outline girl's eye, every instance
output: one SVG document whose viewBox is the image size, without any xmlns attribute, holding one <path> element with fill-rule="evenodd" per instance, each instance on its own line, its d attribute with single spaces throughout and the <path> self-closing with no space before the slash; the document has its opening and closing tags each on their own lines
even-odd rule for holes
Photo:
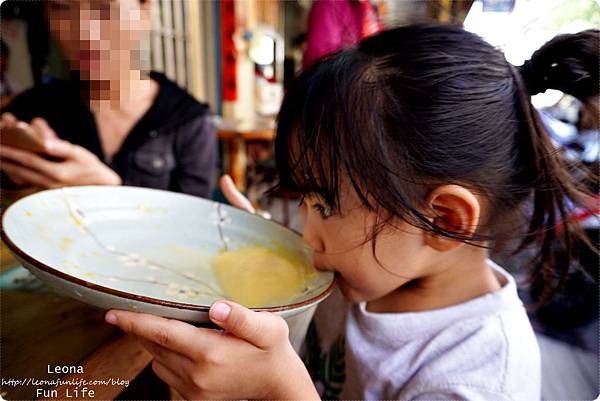
<svg viewBox="0 0 600 401">
<path fill-rule="evenodd" d="M 326 219 L 332 216 L 333 214 L 332 208 L 327 206 L 324 206 L 318 203 L 314 203 L 313 206 L 314 210 L 315 210 L 320 214 L 321 218 Z"/>
</svg>

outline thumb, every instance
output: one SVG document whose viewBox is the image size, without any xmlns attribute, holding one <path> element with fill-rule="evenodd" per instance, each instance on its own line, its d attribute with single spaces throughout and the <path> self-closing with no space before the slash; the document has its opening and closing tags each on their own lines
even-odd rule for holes
<svg viewBox="0 0 600 401">
<path fill-rule="evenodd" d="M 32 119 L 31 125 L 38 133 L 43 140 L 54 139 L 59 138 L 55 132 L 48 124 L 43 118 L 37 117 Z"/>
<path fill-rule="evenodd" d="M 229 175 L 223 175 L 220 180 L 220 187 L 224 195 L 229 203 L 234 206 L 240 209 L 253 213 L 256 212 L 251 202 L 237 189 L 232 179 Z"/>
<path fill-rule="evenodd" d="M 221 300 L 214 303 L 209 312 L 210 319 L 216 324 L 237 337 L 243 339 L 260 348 L 270 348 L 284 341 L 288 341 L 289 329 L 286 322 L 280 317 L 268 312 L 256 312 L 230 301 Z"/>
</svg>

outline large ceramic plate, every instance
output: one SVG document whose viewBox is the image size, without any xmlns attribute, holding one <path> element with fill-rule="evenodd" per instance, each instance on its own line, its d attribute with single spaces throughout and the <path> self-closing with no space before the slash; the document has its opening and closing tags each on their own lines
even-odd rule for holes
<svg viewBox="0 0 600 401">
<path fill-rule="evenodd" d="M 6 210 L 2 218 L 2 238 L 11 250 L 29 270 L 58 291 L 98 307 L 134 310 L 190 321 L 202 322 L 207 320 L 207 311 L 212 302 L 225 297 L 211 269 L 211 258 L 222 249 L 232 250 L 252 244 L 293 253 L 311 270 L 305 289 L 294 298 L 282 304 L 266 305 L 258 309 L 273 311 L 288 317 L 312 307 L 330 293 L 333 281 L 331 273 L 315 273 L 310 264 L 310 252 L 306 249 L 300 236 L 282 226 L 249 213 L 221 204 L 195 197 L 164 191 L 131 187 L 87 186 L 44 191 L 21 199 Z"/>
</svg>

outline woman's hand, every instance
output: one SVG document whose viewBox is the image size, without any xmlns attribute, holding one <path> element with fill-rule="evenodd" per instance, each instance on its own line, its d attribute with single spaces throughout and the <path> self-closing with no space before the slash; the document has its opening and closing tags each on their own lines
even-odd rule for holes
<svg viewBox="0 0 600 401">
<path fill-rule="evenodd" d="M 119 327 L 126 332 L 137 336 L 146 349 L 154 356 L 153 369 L 160 378 L 187 399 L 318 399 L 318 395 L 310 377 L 303 364 L 289 342 L 287 324 L 278 316 L 265 312 L 255 312 L 231 301 L 217 301 L 210 309 L 210 319 L 226 331 L 222 333 L 212 329 L 198 328 L 183 322 L 140 313 L 111 310 L 106 315 L 106 321 Z"/>
<path fill-rule="evenodd" d="M 60 139 L 42 118 L 37 118 L 32 121 L 31 127 L 44 139 L 45 154 L 56 159 L 52 161 L 35 153 L 7 146 L 0 146 L 0 169 L 14 182 L 19 185 L 24 185 L 28 184 L 42 188 L 51 188 L 80 185 L 121 185 L 122 181 L 119 175 L 99 160 L 93 153 L 82 147 Z M 22 122 L 17 122 L 14 116 L 2 115 L 2 124 L 27 124 Z"/>
</svg>

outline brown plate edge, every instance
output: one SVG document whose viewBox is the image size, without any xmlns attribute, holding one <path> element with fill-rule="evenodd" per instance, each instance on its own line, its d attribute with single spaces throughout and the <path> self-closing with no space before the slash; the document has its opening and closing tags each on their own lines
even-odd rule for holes
<svg viewBox="0 0 600 401">
<path fill-rule="evenodd" d="M 209 312 L 210 306 L 197 305 L 164 300 L 156 298 L 133 294 L 92 283 L 88 281 L 72 276 L 45 264 L 37 260 L 23 251 L 15 244 L 10 239 L 4 228 L 4 218 L 6 214 L 21 199 L 0 212 L 0 238 L 15 255 L 41 270 L 47 273 L 74 284 L 111 295 L 130 300 L 138 301 L 150 304 L 186 310 L 205 312 Z M 334 277 L 328 287 L 322 292 L 304 301 L 286 305 L 273 307 L 255 308 L 248 308 L 254 311 L 279 312 L 288 311 L 300 308 L 307 305 L 318 303 L 330 295 L 335 285 L 335 279 Z M 280 226 L 286 229 L 296 233 L 295 231 L 276 222 L 268 220 L 266 221 Z M 38 193 L 27 196 L 22 199 L 39 194 Z"/>
</svg>

